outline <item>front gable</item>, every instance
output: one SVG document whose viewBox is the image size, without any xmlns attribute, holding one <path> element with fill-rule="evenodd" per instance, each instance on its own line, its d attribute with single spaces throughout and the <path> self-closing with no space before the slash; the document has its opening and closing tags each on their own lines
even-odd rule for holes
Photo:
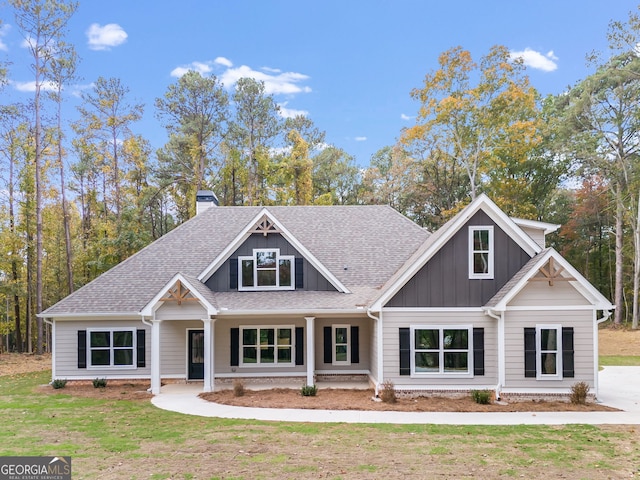
<svg viewBox="0 0 640 480">
<path fill-rule="evenodd" d="M 271 249 L 276 250 L 279 256 L 291 257 L 294 263 L 290 266 L 292 274 L 297 267 L 297 278 L 291 278 L 292 289 L 299 290 L 337 291 L 345 293 L 350 292 L 334 274 L 330 271 L 300 242 L 282 225 L 268 209 L 264 208 L 236 237 L 208 267 L 199 275 L 198 280 L 204 283 L 213 291 L 222 292 L 235 291 L 239 290 L 238 285 L 242 270 L 241 260 L 254 255 L 258 249 Z"/>
<path fill-rule="evenodd" d="M 529 255 L 485 211 L 479 210 L 463 225 L 453 235 L 401 289 L 387 304 L 388 307 L 481 307 L 530 259 Z M 475 227 L 489 227 L 492 232 L 492 256 L 493 266 L 490 278 L 470 278 L 470 259 L 469 252 L 470 236 L 469 231 Z"/>
</svg>

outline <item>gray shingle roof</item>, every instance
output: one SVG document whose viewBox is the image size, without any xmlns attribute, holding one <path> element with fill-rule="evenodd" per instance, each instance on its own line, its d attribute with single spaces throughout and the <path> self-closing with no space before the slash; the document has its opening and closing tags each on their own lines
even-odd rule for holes
<svg viewBox="0 0 640 480">
<path fill-rule="evenodd" d="M 131 314 L 139 312 L 179 272 L 192 283 L 249 224 L 265 208 L 313 255 L 350 290 L 351 294 L 328 292 L 206 292 L 208 300 L 218 308 L 248 309 L 299 308 L 350 308 L 370 302 L 388 280 L 427 239 L 430 234 L 388 206 L 309 206 L 305 207 L 225 207 L 210 208 L 172 231 L 43 312 L 42 316 L 58 316 L 84 314 Z M 208 287 L 197 287 L 199 293 Z"/>
</svg>

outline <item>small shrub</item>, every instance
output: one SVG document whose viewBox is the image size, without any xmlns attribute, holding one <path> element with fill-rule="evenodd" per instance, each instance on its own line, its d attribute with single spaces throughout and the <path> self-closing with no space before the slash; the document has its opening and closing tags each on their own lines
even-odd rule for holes
<svg viewBox="0 0 640 480">
<path fill-rule="evenodd" d="M 245 392 L 245 388 L 243 382 L 239 380 L 235 380 L 233 383 L 233 393 L 235 397 L 239 397 L 244 396 Z"/>
<path fill-rule="evenodd" d="M 380 400 L 385 403 L 392 403 L 390 404 L 396 403 L 397 400 L 395 388 L 393 381 L 387 380 L 382 384 L 382 388 L 379 393 Z"/>
<path fill-rule="evenodd" d="M 302 396 L 316 396 L 317 392 L 317 386 L 315 385 L 303 385 L 301 389 L 301 392 Z"/>
<path fill-rule="evenodd" d="M 570 402 L 573 404 L 582 404 L 580 405 L 586 404 L 587 395 L 590 389 L 589 383 L 585 382 L 577 382 L 571 386 Z"/>
<path fill-rule="evenodd" d="M 56 379 L 52 381 L 52 387 L 55 389 L 60 389 L 65 387 L 67 382 L 67 380 L 65 379 Z"/>
<path fill-rule="evenodd" d="M 474 401 L 479 404 L 489 404 L 491 396 L 491 392 L 488 390 L 472 390 L 471 395 Z"/>
<path fill-rule="evenodd" d="M 105 388 L 107 385 L 107 379 L 105 378 L 99 379 L 101 378 L 97 378 L 93 380 L 93 384 L 94 388 Z"/>
</svg>

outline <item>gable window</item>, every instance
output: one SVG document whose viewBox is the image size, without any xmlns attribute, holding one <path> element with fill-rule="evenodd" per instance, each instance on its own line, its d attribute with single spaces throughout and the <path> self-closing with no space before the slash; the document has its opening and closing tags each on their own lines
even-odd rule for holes
<svg viewBox="0 0 640 480">
<path fill-rule="evenodd" d="M 241 327 L 240 335 L 241 341 L 241 366 L 268 365 L 284 365 L 289 366 L 293 365 L 293 338 L 294 326 L 286 326 L 284 327 Z"/>
<path fill-rule="evenodd" d="M 87 338 L 89 354 L 88 357 L 88 367 L 135 367 L 135 361 L 134 355 L 135 347 L 135 329 L 123 329 L 121 330 L 87 330 Z"/>
<path fill-rule="evenodd" d="M 294 256 L 280 255 L 280 249 L 255 249 L 252 256 L 242 256 L 238 257 L 238 275 L 240 281 L 238 286 L 239 290 L 266 290 L 271 289 L 290 290 L 294 289 L 293 279 L 295 274 L 294 269 L 295 262 Z"/>
<path fill-rule="evenodd" d="M 469 279 L 494 279 L 494 259 L 493 236 L 493 226 L 471 226 L 469 229 Z"/>
<path fill-rule="evenodd" d="M 473 332 L 471 326 L 431 326 L 425 327 L 417 326 L 411 328 L 411 373 L 417 375 L 471 375 L 473 371 Z"/>
<path fill-rule="evenodd" d="M 574 377 L 574 361 L 573 328 L 559 325 L 547 325 L 541 324 L 531 328 L 524 328 L 525 346 L 525 377 L 534 377 L 540 380 L 557 380 Z"/>
</svg>

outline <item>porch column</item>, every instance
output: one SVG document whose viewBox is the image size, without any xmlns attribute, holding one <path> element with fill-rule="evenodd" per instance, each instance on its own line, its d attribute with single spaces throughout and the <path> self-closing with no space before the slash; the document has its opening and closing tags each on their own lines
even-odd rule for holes
<svg viewBox="0 0 640 480">
<path fill-rule="evenodd" d="M 315 340 L 314 329 L 315 317 L 305 317 L 306 323 L 306 355 L 307 373 L 306 384 L 310 386 L 314 385 L 315 361 Z"/>
<path fill-rule="evenodd" d="M 202 320 L 204 325 L 204 381 L 203 392 L 212 392 L 214 389 L 214 342 L 214 328 L 215 319 L 207 318 Z"/>
<path fill-rule="evenodd" d="M 160 367 L 160 328 L 161 320 L 152 319 L 151 340 L 151 393 L 155 395 L 160 393 L 161 386 Z"/>
</svg>

